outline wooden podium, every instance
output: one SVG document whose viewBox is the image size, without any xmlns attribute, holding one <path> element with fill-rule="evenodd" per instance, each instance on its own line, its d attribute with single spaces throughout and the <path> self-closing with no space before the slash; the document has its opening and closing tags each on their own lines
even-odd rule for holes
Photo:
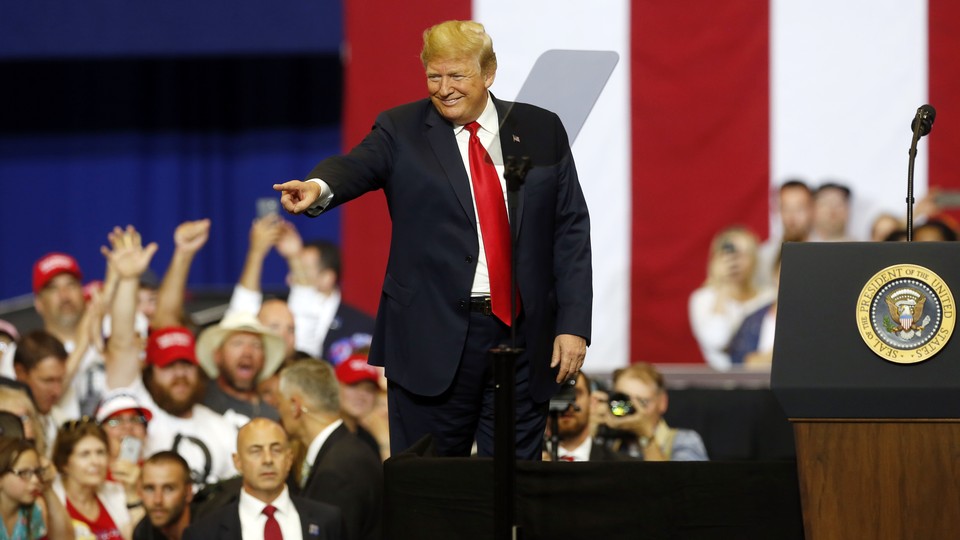
<svg viewBox="0 0 960 540">
<path fill-rule="evenodd" d="M 952 336 L 956 310 L 951 295 L 960 293 L 960 243 L 805 243 L 784 245 L 771 385 L 795 429 L 797 464 L 805 532 L 807 540 L 837 539 L 892 540 L 953 538 L 960 536 L 960 336 Z M 911 338 L 896 338 L 910 335 L 891 314 L 886 298 L 910 301 L 911 290 L 932 294 L 910 325 L 930 324 Z"/>
</svg>

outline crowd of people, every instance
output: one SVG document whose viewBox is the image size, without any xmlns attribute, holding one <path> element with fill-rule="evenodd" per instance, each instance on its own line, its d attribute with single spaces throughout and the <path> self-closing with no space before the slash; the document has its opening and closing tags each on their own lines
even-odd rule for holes
<svg viewBox="0 0 960 540">
<path fill-rule="evenodd" d="M 270 214 L 251 224 L 248 254 L 224 316 L 216 324 L 197 329 L 185 309 L 186 282 L 194 256 L 207 242 L 210 220 L 187 221 L 176 228 L 172 238 L 173 256 L 160 281 L 148 267 L 159 245 L 143 242 L 134 226 L 112 230 L 102 251 L 109 269 L 103 279 L 84 284 L 84 273 L 70 254 L 50 253 L 33 264 L 34 303 L 44 327 L 24 333 L 0 319 L 0 409 L 20 425 L 19 437 L 0 437 L 0 462 L 5 463 L 0 508 L 9 530 L 78 538 L 181 538 L 189 525 L 232 504 L 248 505 L 246 485 L 292 504 L 322 503 L 347 538 L 379 538 L 383 490 L 381 464 L 390 454 L 385 377 L 380 369 L 367 363 L 373 320 L 341 300 L 339 254 L 334 244 L 304 242 L 291 222 Z M 708 364 L 718 370 L 771 363 L 781 244 L 785 242 L 844 240 L 850 191 L 834 182 L 815 190 L 794 179 L 778 189 L 783 234 L 762 244 L 751 230 L 734 225 L 718 233 L 711 244 L 706 282 L 690 298 L 690 323 Z M 615 373 L 609 389 L 580 371 L 575 376 L 575 400 L 543 435 L 561 461 L 637 460 L 676 461 L 709 459 L 698 433 L 668 426 L 663 418 L 669 400 L 663 376 L 651 364 L 637 363 Z M 263 259 L 274 249 L 289 264 L 289 295 L 265 298 L 259 282 Z M 916 240 L 956 240 L 951 222 L 937 218 L 929 199 L 922 201 Z M 875 239 L 898 240 L 904 236 L 901 221 L 882 214 L 872 226 Z M 265 489 L 257 473 L 265 465 L 244 453 L 273 454 L 270 478 L 285 480 Z"/>
<path fill-rule="evenodd" d="M 777 209 L 783 234 L 773 235 L 761 245 L 757 235 L 746 227 L 732 226 L 717 233 L 711 242 L 705 283 L 691 294 L 688 309 L 691 329 L 706 363 L 716 370 L 727 371 L 734 367 L 769 369 L 773 350 L 780 266 L 780 253 L 783 244 L 789 242 L 835 242 L 852 240 L 848 227 L 852 194 L 846 185 L 830 180 L 815 188 L 800 179 L 791 179 L 779 186 Z M 958 225 L 937 206 L 937 190 L 931 190 L 915 207 L 914 241 L 956 241 Z M 872 241 L 903 241 L 907 240 L 906 221 L 885 212 L 876 216 L 871 226 L 870 237 Z"/>
<path fill-rule="evenodd" d="M 263 484 L 265 466 L 277 485 L 252 491 L 280 496 L 291 470 L 289 504 L 300 504 L 302 498 L 323 506 L 333 521 L 302 525 L 336 532 L 330 538 L 380 538 L 382 460 L 389 455 L 389 436 L 385 419 L 385 387 L 382 372 L 366 363 L 373 320 L 342 301 L 339 294 L 339 252 L 331 243 L 304 244 L 293 225 L 274 214 L 256 220 L 251 227 L 249 251 L 228 309 L 220 322 L 198 329 L 185 309 L 186 282 L 194 256 L 207 242 L 210 220 L 186 221 L 174 230 L 171 262 L 159 281 L 148 268 L 159 244 L 143 242 L 134 226 L 112 230 L 102 251 L 108 265 L 105 277 L 88 285 L 74 256 L 51 252 L 36 261 L 33 268 L 35 306 L 44 326 L 22 333 L 8 321 L 1 321 L 0 407 L 20 429 L 2 432 L 0 459 L 5 464 L 0 503 L 9 538 L 74 538 L 80 539 L 183 538 L 188 525 L 238 501 L 243 505 L 250 482 Z M 289 261 L 291 289 L 287 298 L 263 298 L 260 283 L 262 260 L 272 248 Z M 247 460 L 245 444 L 266 437 L 274 441 L 262 448 L 253 443 L 255 456 Z"/>
</svg>

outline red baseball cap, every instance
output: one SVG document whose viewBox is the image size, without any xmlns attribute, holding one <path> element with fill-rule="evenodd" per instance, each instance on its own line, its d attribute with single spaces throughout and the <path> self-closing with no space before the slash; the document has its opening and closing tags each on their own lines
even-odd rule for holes
<svg viewBox="0 0 960 540">
<path fill-rule="evenodd" d="M 195 343 L 193 334 L 187 329 L 182 327 L 167 327 L 153 332 L 149 335 L 146 350 L 146 360 L 147 364 L 163 367 L 167 366 L 176 361 L 183 360 L 198 365 L 195 350 Z"/>
<path fill-rule="evenodd" d="M 335 370 L 336 376 L 338 380 L 341 384 L 351 385 L 368 380 L 380 387 L 380 378 L 379 371 L 373 366 L 369 366 L 366 355 L 354 354 L 349 357 L 338 365 Z"/>
<path fill-rule="evenodd" d="M 82 273 L 76 260 L 69 255 L 61 253 L 48 253 L 35 262 L 33 269 L 33 286 L 34 294 L 38 294 L 53 278 L 62 273 L 67 273 L 72 275 L 82 282 Z"/>
</svg>

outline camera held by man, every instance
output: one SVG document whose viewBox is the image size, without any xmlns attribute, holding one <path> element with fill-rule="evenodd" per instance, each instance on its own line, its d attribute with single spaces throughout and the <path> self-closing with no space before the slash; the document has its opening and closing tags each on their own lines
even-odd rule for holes
<svg viewBox="0 0 960 540">
<path fill-rule="evenodd" d="M 668 405 L 668 398 L 663 377 L 650 363 L 637 363 L 614 373 L 612 392 L 597 391 L 593 393 L 592 419 L 597 427 L 597 439 L 606 447 L 620 454 L 649 461 L 703 461 L 708 459 L 705 447 L 701 438 L 695 431 L 669 427 L 663 417 Z"/>
<path fill-rule="evenodd" d="M 550 421 L 547 428 L 544 460 L 557 461 L 611 461 L 630 460 L 628 456 L 613 451 L 598 442 L 592 435 L 595 425 L 591 420 L 592 412 L 597 406 L 592 400 L 590 378 L 581 372 L 571 381 L 564 383 L 550 402 Z"/>
</svg>

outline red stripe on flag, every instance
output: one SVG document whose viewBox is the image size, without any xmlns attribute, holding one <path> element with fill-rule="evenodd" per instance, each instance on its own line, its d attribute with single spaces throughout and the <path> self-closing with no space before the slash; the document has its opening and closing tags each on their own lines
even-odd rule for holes
<svg viewBox="0 0 960 540">
<path fill-rule="evenodd" d="M 687 308 L 689 295 L 705 279 L 707 252 L 711 238 L 726 225 L 744 224 L 765 238 L 768 220 L 769 153 L 768 44 L 769 9 L 766 3 L 747 0 L 720 0 L 703 9 L 691 9 L 686 3 L 639 0 L 632 3 L 631 22 L 632 149 L 633 159 L 631 306 L 631 361 L 694 362 L 703 361 L 689 327 Z"/>
<path fill-rule="evenodd" d="M 344 149 L 353 148 L 369 131 L 378 113 L 386 109 L 427 96 L 424 70 L 419 58 L 423 31 L 434 24 L 451 19 L 471 19 L 471 0 L 426 0 L 414 2 L 397 2 L 386 0 L 347 0 L 344 4 L 345 30 L 345 81 L 343 131 Z M 360 198 L 345 206 L 342 213 L 342 258 L 344 279 L 342 285 L 344 299 L 371 313 L 376 312 L 389 249 L 390 221 L 383 193 L 377 192 Z"/>
<path fill-rule="evenodd" d="M 960 189 L 960 144 L 960 71 L 957 66 L 960 55 L 960 34 L 956 30 L 956 24 L 960 19 L 960 4 L 952 0 L 929 0 L 928 9 L 929 57 L 929 100 L 938 112 L 931 134 L 923 141 L 929 144 L 929 186 L 944 189 L 956 190 Z M 949 214 L 960 223 L 960 211 L 954 210 Z"/>
</svg>

